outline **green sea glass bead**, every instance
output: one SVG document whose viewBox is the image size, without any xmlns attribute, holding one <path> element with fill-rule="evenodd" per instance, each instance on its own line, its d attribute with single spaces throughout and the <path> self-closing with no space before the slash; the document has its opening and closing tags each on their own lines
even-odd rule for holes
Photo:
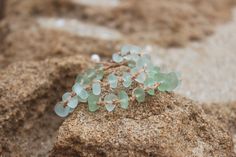
<svg viewBox="0 0 236 157">
<path fill-rule="evenodd" d="M 72 97 L 68 102 L 67 105 L 71 108 L 76 108 L 79 102 L 79 100 L 77 96 Z"/>
<path fill-rule="evenodd" d="M 136 100 L 140 103 L 145 101 L 145 91 L 141 88 L 136 88 L 135 90 L 134 88 L 133 94 L 136 98 Z"/>
<path fill-rule="evenodd" d="M 108 81 L 110 85 L 111 88 L 117 88 L 118 82 L 118 81 L 117 77 L 113 74 L 109 74 L 108 77 Z"/>
<path fill-rule="evenodd" d="M 135 79 L 135 81 L 139 82 L 140 83 L 144 83 L 145 79 L 146 79 L 146 75 L 145 72 L 141 72 Z"/>
<path fill-rule="evenodd" d="M 69 113 L 70 109 L 70 107 L 66 106 L 65 107 L 63 102 L 59 102 L 55 105 L 54 110 L 55 112 L 58 116 L 62 117 L 66 117 Z"/>
<path fill-rule="evenodd" d="M 117 63 L 119 63 L 123 61 L 123 57 L 118 54 L 113 54 L 112 56 L 112 60 Z"/>
<path fill-rule="evenodd" d="M 102 70 L 98 71 L 97 70 L 96 80 L 102 80 L 104 75 L 104 71 Z"/>
<path fill-rule="evenodd" d="M 83 84 L 83 76 L 79 74 L 78 76 L 77 74 L 76 81 L 74 82 L 81 84 Z"/>
<path fill-rule="evenodd" d="M 99 109 L 99 105 L 98 107 L 97 103 L 99 100 L 99 96 L 97 96 L 91 93 L 90 95 L 89 93 L 88 100 L 88 108 L 90 112 L 94 112 Z"/>
<path fill-rule="evenodd" d="M 113 101 L 117 99 L 117 96 L 111 93 L 111 94 L 106 95 L 104 98 L 104 102 L 106 103 L 105 108 L 108 109 L 106 110 L 110 112 L 114 110 L 115 108 L 115 104 L 114 106 Z"/>
<path fill-rule="evenodd" d="M 144 82 L 144 86 L 145 88 L 149 87 L 153 87 L 154 86 L 156 82 L 154 78 L 150 77 L 147 77 L 145 81 Z"/>
<path fill-rule="evenodd" d="M 123 81 L 123 86 L 127 88 L 130 86 L 131 86 L 132 83 L 131 74 L 130 74 L 126 72 L 124 72 L 122 77 Z"/>
<path fill-rule="evenodd" d="M 147 91 L 148 94 L 152 96 L 156 95 L 155 94 L 155 90 L 153 89 L 151 89 Z"/>
<path fill-rule="evenodd" d="M 157 66 L 151 65 L 153 66 L 148 67 L 148 69 L 146 70 L 149 76 L 154 77 L 156 77 L 154 76 L 160 72 L 160 68 Z"/>
<path fill-rule="evenodd" d="M 160 85 L 158 88 L 159 91 L 172 91 L 178 86 L 179 82 L 178 77 L 175 72 L 170 72 L 172 73 L 163 74 L 165 73 L 158 73 L 157 77 L 157 81 L 161 84 Z"/>
<path fill-rule="evenodd" d="M 121 107 L 121 108 L 126 109 L 128 108 L 129 103 L 129 99 L 128 94 L 124 91 L 120 91 L 118 95 L 120 101 Z"/>
<path fill-rule="evenodd" d="M 88 78 L 94 78 L 96 74 L 96 70 L 92 69 L 88 69 L 86 73 Z"/>
<path fill-rule="evenodd" d="M 99 82 L 96 82 L 92 84 L 92 90 L 94 95 L 100 95 L 101 91 L 101 86 Z"/>
</svg>

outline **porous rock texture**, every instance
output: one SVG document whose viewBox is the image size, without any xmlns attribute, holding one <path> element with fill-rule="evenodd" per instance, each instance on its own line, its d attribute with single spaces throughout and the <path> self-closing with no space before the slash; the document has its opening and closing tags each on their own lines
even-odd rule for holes
<svg viewBox="0 0 236 157">
<path fill-rule="evenodd" d="M 210 115 L 206 115 L 201 106 L 190 100 L 172 93 L 158 93 L 156 96 L 147 98 L 145 102 L 141 104 L 131 104 L 128 110 L 124 110 L 117 108 L 116 111 L 109 113 L 107 111 L 101 110 L 95 113 L 90 113 L 85 105 L 79 106 L 75 112 L 64 122 L 60 128 L 56 143 L 52 152 L 51 157 L 70 156 L 70 157 L 77 156 L 151 156 L 170 157 L 197 156 L 202 157 L 209 156 L 227 157 L 234 156 L 232 139 L 229 135 L 226 128 L 214 118 Z"/>
<path fill-rule="evenodd" d="M 53 113 L 53 108 L 54 104 L 65 90 L 69 88 L 79 72 L 90 64 L 90 63 L 86 57 L 78 56 L 74 56 L 60 59 L 49 59 L 45 61 L 37 62 L 33 61 L 14 63 L 0 72 L 0 156 L 32 156 L 32 153 L 38 152 L 43 153 L 46 149 L 43 147 L 48 147 L 47 142 L 52 143 L 54 142 L 47 139 L 54 135 L 52 131 L 57 129 L 60 122 Z M 47 117 L 43 116 L 47 114 Z"/>
</svg>

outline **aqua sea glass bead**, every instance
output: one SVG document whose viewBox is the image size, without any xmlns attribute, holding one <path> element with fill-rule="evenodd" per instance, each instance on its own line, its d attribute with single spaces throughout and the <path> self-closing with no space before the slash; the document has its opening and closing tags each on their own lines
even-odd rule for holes
<svg viewBox="0 0 236 157">
<path fill-rule="evenodd" d="M 69 113 L 70 109 L 70 107 L 66 106 L 65 107 L 63 102 L 59 102 L 55 105 L 54 110 L 55 112 L 58 116 L 62 117 L 66 117 Z"/>
<path fill-rule="evenodd" d="M 90 95 L 89 93 L 88 100 L 88 108 L 90 112 L 94 112 L 99 109 L 99 105 L 98 107 L 97 103 L 99 100 L 99 96 L 97 96 L 91 93 Z"/>
<path fill-rule="evenodd" d="M 104 98 L 104 102 L 106 103 L 105 108 L 108 109 L 106 110 L 110 112 L 114 110 L 115 109 L 115 105 L 114 105 L 113 101 L 117 99 L 117 96 L 111 93 L 111 94 L 106 95 Z"/>
<path fill-rule="evenodd" d="M 99 82 L 94 82 L 92 85 L 92 90 L 94 95 L 100 95 L 101 91 L 101 86 Z"/>
<path fill-rule="evenodd" d="M 138 53 L 142 51 L 142 49 L 141 48 L 134 45 L 125 45 L 121 47 L 121 54 L 124 55 L 125 55 L 130 52 L 131 53 Z"/>
<path fill-rule="evenodd" d="M 130 70 L 130 71 L 132 75 L 134 75 L 140 70 L 136 67 L 135 67 Z"/>
<path fill-rule="evenodd" d="M 110 85 L 111 88 L 116 88 L 118 84 L 118 80 L 116 76 L 113 74 L 109 74 L 108 77 L 108 81 Z"/>
<path fill-rule="evenodd" d="M 83 103 L 87 102 L 87 98 L 85 99 L 83 99 L 78 96 L 77 95 L 79 102 L 85 102 Z"/>
<path fill-rule="evenodd" d="M 88 97 L 88 92 L 84 89 L 82 89 L 80 93 L 77 95 L 82 99 L 87 99 Z"/>
<path fill-rule="evenodd" d="M 112 56 L 112 60 L 117 63 L 119 63 L 123 61 L 123 57 L 118 54 L 113 54 Z"/>
<path fill-rule="evenodd" d="M 76 108 L 79 102 L 79 100 L 77 96 L 72 97 L 68 102 L 67 105 L 71 108 Z"/>
<path fill-rule="evenodd" d="M 145 91 L 141 88 L 135 88 L 133 92 L 133 94 L 138 102 L 140 103 L 145 101 Z"/>
<path fill-rule="evenodd" d="M 118 95 L 120 101 L 121 107 L 122 108 L 127 109 L 129 104 L 129 99 L 128 94 L 124 91 L 120 91 Z"/>
<path fill-rule="evenodd" d="M 78 96 L 79 94 L 83 89 L 83 86 L 81 84 L 77 83 L 75 83 L 72 88 L 72 92 L 73 90 Z"/>
<path fill-rule="evenodd" d="M 69 92 L 65 92 L 67 93 L 63 94 L 62 99 L 64 101 L 66 101 L 70 99 L 71 97 L 71 93 Z"/>
<path fill-rule="evenodd" d="M 74 110 L 74 108 L 69 108 L 69 113 L 72 113 Z"/>
</svg>

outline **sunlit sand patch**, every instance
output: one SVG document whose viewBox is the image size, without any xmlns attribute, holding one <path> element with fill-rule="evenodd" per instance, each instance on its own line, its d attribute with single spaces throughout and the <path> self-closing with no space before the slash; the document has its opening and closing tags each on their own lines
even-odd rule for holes
<svg viewBox="0 0 236 157">
<path fill-rule="evenodd" d="M 41 27 L 49 29 L 53 29 L 63 31 L 76 35 L 84 37 L 88 37 L 101 39 L 104 40 L 117 40 L 121 39 L 122 35 L 118 31 L 104 27 L 90 24 L 84 23 L 80 21 L 73 19 L 54 18 L 38 18 L 37 21 Z"/>
</svg>

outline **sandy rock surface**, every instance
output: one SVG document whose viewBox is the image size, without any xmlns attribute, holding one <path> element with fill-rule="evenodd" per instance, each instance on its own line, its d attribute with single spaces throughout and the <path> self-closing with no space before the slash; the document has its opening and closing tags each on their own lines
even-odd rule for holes
<svg viewBox="0 0 236 157">
<path fill-rule="evenodd" d="M 61 60 L 55 59 L 39 62 L 22 62 L 13 64 L 4 70 L 0 72 L 0 116 L 0 149 L 4 156 L 10 154 L 12 155 L 31 156 L 33 151 L 41 153 L 45 153 L 51 149 L 53 140 L 48 140 L 56 135 L 55 132 L 58 128 L 61 122 L 61 121 L 53 112 L 53 108 L 54 104 L 66 88 L 70 87 L 76 75 L 84 68 L 88 66 L 89 62 L 84 57 L 78 56 L 76 57 L 68 58 Z"/>
<path fill-rule="evenodd" d="M 233 146 L 232 139 L 225 128 L 216 120 L 210 116 L 205 114 L 200 106 L 190 100 L 175 94 L 161 93 L 154 97 L 149 97 L 147 101 L 141 105 L 136 104 L 132 104 L 128 111 L 124 111 L 119 109 L 112 113 L 108 113 L 107 111 L 100 111 L 96 113 L 89 113 L 86 107 L 81 106 L 60 126 L 58 137 L 51 156 L 122 156 L 171 156 L 175 157 L 180 156 L 217 156 L 226 157 L 233 156 Z"/>
</svg>

